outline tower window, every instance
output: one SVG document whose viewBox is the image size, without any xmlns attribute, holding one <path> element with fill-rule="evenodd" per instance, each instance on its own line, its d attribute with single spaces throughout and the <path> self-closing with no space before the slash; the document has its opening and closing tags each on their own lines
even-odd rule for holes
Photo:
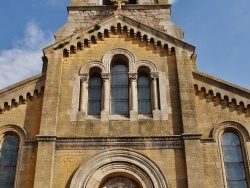
<svg viewBox="0 0 250 188">
<path fill-rule="evenodd" d="M 97 73 L 93 73 L 95 74 L 91 74 L 89 80 L 89 103 L 88 101 L 89 109 L 89 114 L 92 115 L 96 115 L 100 114 L 101 108 L 101 98 L 102 84 L 101 75 Z"/>
<path fill-rule="evenodd" d="M 151 114 L 151 99 L 150 88 L 150 84 L 149 75 L 147 73 L 143 72 L 142 72 L 138 74 L 138 113 L 141 114 Z"/>
<path fill-rule="evenodd" d="M 117 59 L 116 61 L 112 63 L 111 70 L 111 112 L 112 114 L 116 114 L 127 115 L 129 111 L 129 98 L 128 79 L 128 68 L 126 63 L 121 59 Z"/>
</svg>

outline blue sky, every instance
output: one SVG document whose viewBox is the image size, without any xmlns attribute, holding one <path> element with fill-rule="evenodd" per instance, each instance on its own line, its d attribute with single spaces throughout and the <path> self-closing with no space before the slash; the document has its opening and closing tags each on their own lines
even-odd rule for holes
<svg viewBox="0 0 250 188">
<path fill-rule="evenodd" d="M 172 4 L 172 19 L 185 33 L 185 41 L 196 46 L 197 60 L 197 66 L 198 70 L 225 80 L 246 88 L 250 89 L 250 80 L 248 74 L 250 67 L 250 49 L 249 45 L 250 41 L 250 13 L 249 9 L 250 5 L 250 0 L 233 1 L 219 0 L 200 1 L 194 0 L 171 0 Z M 34 0 L 24 0 L 20 1 L 0 0 L 0 20 L 1 24 L 0 35 L 0 89 L 34 75 L 40 73 L 42 64 L 41 55 L 42 57 L 42 49 L 53 42 L 53 33 L 66 23 L 67 19 L 67 6 L 70 0 L 44 0 L 40 1 Z"/>
</svg>

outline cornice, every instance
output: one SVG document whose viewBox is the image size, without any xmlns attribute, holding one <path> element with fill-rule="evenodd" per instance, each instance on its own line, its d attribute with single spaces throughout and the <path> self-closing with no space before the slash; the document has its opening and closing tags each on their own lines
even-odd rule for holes
<svg viewBox="0 0 250 188">
<path fill-rule="evenodd" d="M 90 149 L 105 149 L 123 147 L 127 148 L 140 149 L 170 149 L 183 148 L 183 142 L 181 136 L 168 136 L 164 137 L 111 137 L 89 138 L 72 138 L 58 137 L 56 140 L 56 149 L 59 150 L 69 150 Z"/>
<path fill-rule="evenodd" d="M 68 9 L 66 10 L 71 11 L 81 11 L 104 10 L 115 10 L 117 9 L 117 5 L 104 5 L 106 6 L 100 5 L 84 5 L 84 6 L 80 4 L 72 4 L 66 8 Z M 122 10 L 146 10 L 163 9 L 170 9 L 171 7 L 171 5 L 158 5 L 160 4 L 152 5 L 145 5 L 125 4 L 127 5 L 122 5 Z"/>
<path fill-rule="evenodd" d="M 162 31 L 158 30 L 136 20 L 130 18 L 122 14 L 122 12 L 117 14 L 104 19 L 98 23 L 102 28 L 105 28 L 105 25 L 111 23 L 115 20 L 119 20 L 127 24 L 130 24 L 130 27 L 142 30 L 146 33 L 150 33 L 153 36 L 160 39 L 172 44 L 182 48 L 189 51 L 194 52 L 196 47 L 184 41 L 174 37 Z M 54 50 L 56 50 L 61 49 L 69 44 L 71 40 L 75 40 L 79 37 L 81 37 L 85 35 L 88 37 L 89 35 L 88 31 L 94 26 L 91 26 L 72 35 L 64 38 L 59 41 L 48 46 L 43 49 L 44 54 L 49 53 L 50 53 Z M 58 47 L 58 46 L 63 46 L 59 48 Z"/>
<path fill-rule="evenodd" d="M 201 140 L 202 134 L 197 134 L 193 133 L 195 134 L 189 133 L 183 133 L 182 136 L 183 140 Z"/>
<path fill-rule="evenodd" d="M 228 91 L 230 92 L 246 98 L 249 99 L 250 99 L 250 90 L 247 89 L 236 85 L 223 80 L 210 75 L 208 75 L 204 73 L 198 71 L 194 71 L 193 74 L 194 79 L 201 81 L 212 86 L 215 86 L 226 91 Z"/>
</svg>

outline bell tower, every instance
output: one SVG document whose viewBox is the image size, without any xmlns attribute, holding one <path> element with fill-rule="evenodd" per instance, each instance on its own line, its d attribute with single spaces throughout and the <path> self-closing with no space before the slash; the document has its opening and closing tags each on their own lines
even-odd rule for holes
<svg viewBox="0 0 250 188">
<path fill-rule="evenodd" d="M 60 29 L 55 33 L 56 41 L 59 41 L 67 37 L 80 32 L 86 29 L 90 28 L 108 18 L 115 15 L 122 15 L 130 20 L 130 22 L 134 20 L 141 23 L 141 26 L 145 25 L 172 36 L 181 40 L 183 40 L 183 31 L 171 21 L 171 6 L 168 2 L 168 0 L 124 0 L 126 1 L 118 0 L 71 0 L 68 9 L 68 22 Z"/>
</svg>

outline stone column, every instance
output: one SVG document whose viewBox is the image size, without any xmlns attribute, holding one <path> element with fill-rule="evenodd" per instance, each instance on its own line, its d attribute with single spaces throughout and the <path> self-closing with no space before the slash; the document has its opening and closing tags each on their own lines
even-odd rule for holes
<svg viewBox="0 0 250 188">
<path fill-rule="evenodd" d="M 131 90 L 129 91 L 131 91 L 130 95 L 129 99 L 130 97 L 130 119 L 131 121 L 135 121 L 138 120 L 138 101 L 137 84 L 137 73 L 129 73 L 129 75 Z"/>
<path fill-rule="evenodd" d="M 81 74 L 80 77 L 81 75 L 80 82 L 80 89 L 79 104 L 79 111 L 83 113 L 86 113 L 86 94 L 85 94 L 87 91 L 87 87 L 86 89 L 88 76 L 87 74 Z"/>
<path fill-rule="evenodd" d="M 153 73 L 152 71 L 151 75 L 152 81 L 152 88 L 153 94 L 152 92 L 153 106 L 153 110 L 159 110 L 158 93 L 157 78 L 158 80 L 158 73 Z"/>
<path fill-rule="evenodd" d="M 152 95 L 153 111 L 153 119 L 156 120 L 160 120 L 161 118 L 159 107 L 159 101 L 158 96 L 159 98 L 158 91 L 158 85 L 157 80 L 159 76 L 158 72 L 151 72 L 152 84 Z"/>
<path fill-rule="evenodd" d="M 106 121 L 108 120 L 109 111 L 110 97 L 110 80 L 109 82 L 110 74 L 108 73 L 102 73 L 103 85 L 103 93 L 102 104 L 103 108 L 101 112 L 101 120 Z"/>
</svg>

